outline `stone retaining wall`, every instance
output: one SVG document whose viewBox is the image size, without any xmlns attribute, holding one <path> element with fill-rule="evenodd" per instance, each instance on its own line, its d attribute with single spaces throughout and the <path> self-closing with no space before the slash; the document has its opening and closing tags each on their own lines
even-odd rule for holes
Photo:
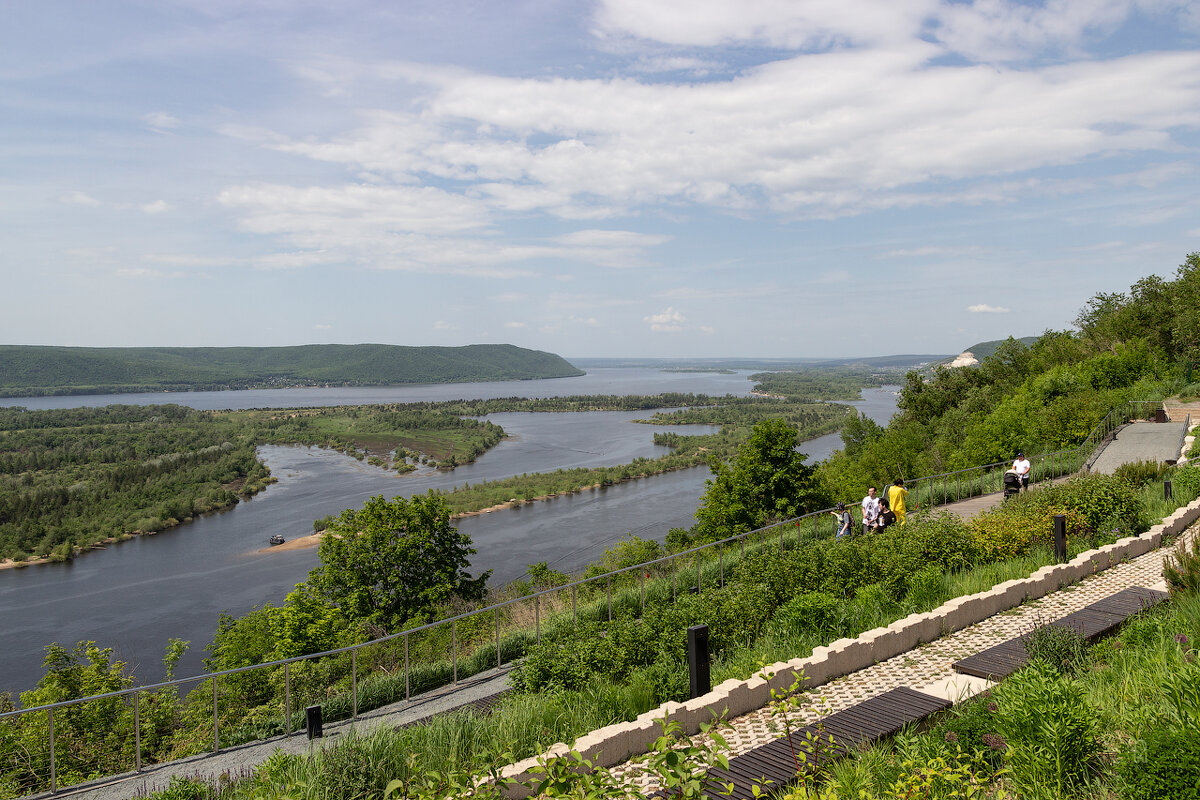
<svg viewBox="0 0 1200 800">
<path fill-rule="evenodd" d="M 661 733 L 661 719 L 676 721 L 687 735 L 697 733 L 702 725 L 719 717 L 734 718 L 768 705 L 771 689 L 787 690 L 803 670 L 806 688 L 811 688 L 907 652 L 918 645 L 978 623 L 997 614 L 1056 591 L 1117 564 L 1160 548 L 1163 538 L 1179 535 L 1200 517 L 1200 498 L 1181 508 L 1147 532 L 1080 554 L 1066 563 L 1043 567 L 1025 578 L 1006 581 L 985 592 L 951 599 L 930 612 L 909 615 L 888 625 L 815 648 L 810 656 L 773 664 L 764 670 L 774 675 L 770 681 L 760 677 L 725 681 L 707 694 L 684 703 L 668 702 L 639 716 L 634 722 L 613 724 L 579 737 L 571 748 L 561 742 L 546 750 L 545 757 L 567 754 L 571 749 L 598 766 L 611 767 L 647 752 Z M 502 774 L 525 782 L 541 774 L 535 757 L 505 767 Z M 508 797 L 523 798 L 529 794 L 522 786 L 510 787 Z"/>
</svg>

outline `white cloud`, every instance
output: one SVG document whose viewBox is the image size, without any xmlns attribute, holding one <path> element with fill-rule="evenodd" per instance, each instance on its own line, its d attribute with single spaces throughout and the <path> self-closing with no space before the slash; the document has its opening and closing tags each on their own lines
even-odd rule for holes
<svg viewBox="0 0 1200 800">
<path fill-rule="evenodd" d="M 114 273 L 119 277 L 133 279 L 151 279 L 178 278 L 183 277 L 185 273 L 179 271 L 169 272 L 148 268 L 119 268 Z"/>
<path fill-rule="evenodd" d="M 457 330 L 458 326 L 449 322 L 442 320 L 436 320 L 433 325 L 433 329 L 437 331 L 446 331 Z"/>
<path fill-rule="evenodd" d="M 482 224 L 487 213 L 549 213 L 565 219 L 602 219 L 664 204 L 823 217 L 883 208 L 1006 201 L 1046 188 L 1011 178 L 1042 167 L 1061 167 L 1130 153 L 1174 150 L 1176 130 L 1200 126 L 1200 53 L 1180 51 L 1021 69 L 931 63 L 945 52 L 935 44 L 912 38 L 878 47 L 796 55 L 749 69 L 723 80 L 695 83 L 644 83 L 627 78 L 574 80 L 495 77 L 445 69 L 396 68 L 419 88 L 419 111 L 364 113 L 364 126 L 333 138 L 270 143 L 267 133 L 258 136 L 268 146 L 383 177 L 394 186 L 362 188 L 363 193 L 415 195 L 413 184 L 433 178 L 441 182 L 433 224 Z M 746 13 L 750 17 L 788 16 L 783 7 L 764 2 Z M 895 13 L 907 18 L 926 4 L 912 3 Z M 831 13 L 849 26 L 860 13 Z M 827 13 L 804 3 L 802 16 Z M 269 232 L 269 226 L 250 221 L 249 228 Z M 605 14 L 625 7 L 611 4 Z"/>
<path fill-rule="evenodd" d="M 95 207 L 100 205 L 100 201 L 92 197 L 85 192 L 76 190 L 68 193 L 59 198 L 59 202 L 68 205 Z"/>
<path fill-rule="evenodd" d="M 747 42 L 787 48 L 823 47 L 846 42 L 877 42 L 919 33 L 923 18 L 937 6 L 936 0 L 841 0 L 834 2 L 819 0 L 660 0 L 651 4 L 640 0 L 604 0 L 597 9 L 595 23 L 600 34 L 631 36 L 674 45 L 709 46 Z"/>
<path fill-rule="evenodd" d="M 644 317 L 644 321 L 650 322 L 650 327 L 653 332 L 680 332 L 684 330 L 683 323 L 686 322 L 686 317 L 681 313 L 672 307 L 668 307 L 667 309 L 660 313 Z"/>
<path fill-rule="evenodd" d="M 974 313 L 1009 313 L 1010 309 L 1005 307 L 993 306 L 986 304 L 977 304 L 966 307 L 968 311 Z"/>
<path fill-rule="evenodd" d="M 318 323 L 313 325 L 313 329 L 322 331 L 326 330 L 330 330 L 334 327 L 330 324 Z"/>
<path fill-rule="evenodd" d="M 158 200 L 141 206 L 141 209 L 144 213 L 152 215 L 160 214 L 170 210 L 171 206 L 164 200 Z"/>
<path fill-rule="evenodd" d="M 941 257 L 958 257 L 968 255 L 977 255 L 984 251 L 981 247 L 972 245 L 958 246 L 940 246 L 931 245 L 906 249 L 896 249 L 883 253 L 879 258 L 920 257 L 936 256 Z"/>
<path fill-rule="evenodd" d="M 157 132 L 165 132 L 173 130 L 179 127 L 181 123 L 179 119 L 170 113 L 160 111 L 147 114 L 142 118 L 149 127 Z"/>
<path fill-rule="evenodd" d="M 504 323 L 503 327 L 511 329 L 521 329 L 526 327 L 526 323 L 522 322 L 514 321 L 510 321 Z"/>
</svg>

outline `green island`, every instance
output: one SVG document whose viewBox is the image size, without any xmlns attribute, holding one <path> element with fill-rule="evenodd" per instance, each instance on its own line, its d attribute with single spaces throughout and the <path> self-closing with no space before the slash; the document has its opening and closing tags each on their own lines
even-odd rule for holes
<svg viewBox="0 0 1200 800">
<path fill-rule="evenodd" d="M 184 524 L 199 515 L 221 511 L 273 482 L 254 450 L 262 444 L 292 444 L 328 447 L 401 474 L 423 467 L 447 469 L 472 461 L 504 439 L 501 427 L 476 417 L 504 411 L 585 411 L 704 408 L 705 423 L 723 426 L 717 435 L 655 437 L 655 442 L 671 448 L 670 454 L 617 466 L 533 474 L 461 487 L 444 494 L 453 514 L 473 513 L 513 502 L 525 502 L 694 466 L 731 454 L 756 420 L 775 415 L 792 420 L 803 439 L 832 432 L 847 418 L 847 406 L 773 399 L 667 394 L 655 396 L 612 396 L 485 400 L 342 407 L 221 411 L 200 411 L 178 406 L 120 406 L 37 411 L 0 408 L 0 566 L 69 559 L 86 549 Z M 674 422 L 694 421 L 671 415 Z"/>
<path fill-rule="evenodd" d="M 349 718 L 354 678 L 359 713 L 491 668 L 498 657 L 523 659 L 510 676 L 515 691 L 489 717 L 462 710 L 418 726 L 350 736 L 311 756 L 277 753 L 250 773 L 215 781 L 179 778 L 158 798 L 499 798 L 500 790 L 480 781 L 512 761 L 687 695 L 686 628 L 709 624 L 713 683 L 756 675 L 763 664 L 807 655 L 815 648 L 1054 564 L 1051 519 L 1066 516 L 1068 556 L 1140 532 L 1200 495 L 1200 467 L 1133 463 L 1111 475 L 1085 474 L 1024 494 L 968 520 L 930 510 L 925 499 L 903 529 L 832 540 L 831 525 L 694 553 L 685 550 L 862 494 L 867 486 L 1010 457 L 1019 448 L 1033 455 L 1080 444 L 1108 410 L 1128 401 L 1199 395 L 1188 365 L 1200 358 L 1200 253 L 1192 253 L 1169 281 L 1146 277 L 1125 293 L 1098 294 L 1080 311 L 1075 331 L 1048 331 L 1029 345 L 1008 339 L 977 367 L 909 372 L 900 395 L 900 414 L 884 428 L 854 415 L 842 431 L 844 449 L 814 468 L 798 458 L 796 429 L 781 417 L 756 420 L 729 458 L 710 462 L 713 473 L 692 529 L 678 529 L 665 545 L 631 536 L 614 546 L 585 575 L 641 564 L 665 552 L 679 553 L 668 568 L 645 568 L 580 588 L 555 590 L 570 578 L 541 564 L 531 565 L 528 581 L 485 593 L 481 578 L 464 572 L 471 544 L 453 528 L 445 498 L 435 494 L 388 502 L 378 498 L 335 519 L 321 545 L 321 565 L 280 604 L 220 622 L 206 662 L 214 672 L 369 641 L 537 588 L 547 594 L 456 622 L 369 645 L 352 661 L 347 652 L 290 664 L 290 719 L 285 719 L 281 666 L 202 681 L 185 695 L 175 685 L 144 691 L 138 756 L 145 764 L 211 749 L 214 703 L 225 746 L 299 728 L 298 708 L 319 702 L 327 720 Z M 1173 602 L 1097 646 L 1049 640 L 1046 654 L 984 699 L 949 712 L 927 733 L 912 732 L 771 792 L 786 798 L 1022 797 L 1187 798 L 1200 771 L 1200 545 L 1176 549 L 1167 574 Z M 134 755 L 132 703 L 120 696 L 91 701 L 60 723 L 59 787 L 129 769 Z M 49 646 L 44 679 L 18 699 L 27 707 L 128 688 L 136 678 L 101 645 Z M 0 719 L 0 797 L 46 790 L 49 760 L 44 714 Z M 546 757 L 555 782 L 545 796 L 610 798 L 639 796 L 602 771 L 580 770 L 570 754 Z M 649 769 L 677 779 L 713 755 L 705 746 L 677 740 L 668 729 Z M 435 564 L 433 580 L 411 568 L 414 557 Z M 678 575 L 694 576 L 696 592 L 677 591 Z M 172 642 L 164 658 L 170 668 L 186 643 Z"/>
<path fill-rule="evenodd" d="M 0 345 L 0 396 L 35 396 L 167 391 L 200 391 L 307 386 L 353 386 L 515 380 L 580 376 L 585 373 L 555 354 L 507 345 L 472 345 L 460 347 L 416 347 L 375 344 L 350 345 L 309 345 L 289 347 L 100 348 Z"/>
</svg>

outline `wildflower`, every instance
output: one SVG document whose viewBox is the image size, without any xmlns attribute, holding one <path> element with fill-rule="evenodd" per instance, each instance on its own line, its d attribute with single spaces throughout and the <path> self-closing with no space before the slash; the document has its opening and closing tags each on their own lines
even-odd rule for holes
<svg viewBox="0 0 1200 800">
<path fill-rule="evenodd" d="M 944 738 L 947 743 L 954 743 L 958 741 L 959 737 L 956 733 L 952 731 L 947 731 Z"/>
<path fill-rule="evenodd" d="M 1174 639 L 1176 642 L 1182 645 L 1187 645 L 1188 641 L 1186 634 L 1180 633 L 1175 636 Z"/>
<path fill-rule="evenodd" d="M 1002 735 L 989 733 L 982 736 L 983 741 L 990 749 L 997 751 L 1004 751 L 1007 747 L 1007 743 Z"/>
<path fill-rule="evenodd" d="M 998 710 L 998 706 L 996 702 L 989 702 L 987 707 L 988 711 L 994 713 Z"/>
</svg>

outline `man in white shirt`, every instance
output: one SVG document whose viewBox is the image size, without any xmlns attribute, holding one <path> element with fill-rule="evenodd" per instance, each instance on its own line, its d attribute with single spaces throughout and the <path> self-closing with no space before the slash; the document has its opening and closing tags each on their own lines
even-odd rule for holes
<svg viewBox="0 0 1200 800">
<path fill-rule="evenodd" d="M 1023 452 L 1018 452 L 1012 468 L 1017 474 L 1020 479 L 1022 491 L 1027 491 L 1030 478 L 1031 466 L 1031 462 L 1024 456 Z"/>
<path fill-rule="evenodd" d="M 877 520 L 880 513 L 880 504 L 879 500 L 876 496 L 876 487 L 869 487 L 868 495 L 862 499 L 862 512 L 863 528 L 864 532 L 872 530 L 876 527 Z"/>
</svg>

